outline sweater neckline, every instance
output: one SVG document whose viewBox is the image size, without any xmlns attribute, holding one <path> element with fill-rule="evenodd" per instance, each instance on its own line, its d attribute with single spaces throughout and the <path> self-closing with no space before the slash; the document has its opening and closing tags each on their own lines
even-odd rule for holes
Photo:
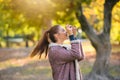
<svg viewBox="0 0 120 80">
<path fill-rule="evenodd" d="M 71 45 L 69 44 L 59 44 L 55 43 L 51 43 L 50 42 L 49 47 L 58 46 L 65 47 L 67 49 L 71 49 Z"/>
</svg>

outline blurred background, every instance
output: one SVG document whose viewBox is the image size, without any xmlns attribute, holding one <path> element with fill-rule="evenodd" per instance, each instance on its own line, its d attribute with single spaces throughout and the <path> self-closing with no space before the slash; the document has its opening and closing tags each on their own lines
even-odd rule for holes
<svg viewBox="0 0 120 80">
<path fill-rule="evenodd" d="M 78 0 L 73 1 L 71 0 L 0 0 L 0 80 L 52 80 L 52 74 L 49 62 L 48 63 L 48 58 L 44 58 L 44 54 L 40 60 L 38 56 L 31 58 L 29 57 L 30 53 L 34 47 L 37 43 L 38 40 L 42 37 L 45 30 L 49 29 L 52 25 L 59 24 L 65 27 L 66 24 L 70 24 L 76 26 L 78 30 L 78 32 L 77 37 L 81 39 L 82 39 L 82 43 L 84 51 L 86 55 L 86 57 L 84 61 L 80 62 L 81 70 L 83 74 L 83 76 L 86 76 L 92 69 L 94 62 L 96 58 L 96 52 L 89 39 L 85 33 L 81 28 L 81 24 L 79 22 L 76 17 L 75 11 L 77 6 L 76 1 L 80 1 Z M 112 47 L 112 53 L 110 57 L 110 67 L 109 73 L 118 80 L 120 79 L 120 0 L 114 7 L 112 11 L 112 23 L 111 27 L 110 40 Z M 103 22 L 104 17 L 103 16 L 104 6 L 103 6 L 105 1 L 103 0 L 81 0 L 83 11 L 88 21 L 93 27 L 96 33 L 98 33 L 102 32 L 103 27 L 102 27 L 104 23 Z"/>
</svg>

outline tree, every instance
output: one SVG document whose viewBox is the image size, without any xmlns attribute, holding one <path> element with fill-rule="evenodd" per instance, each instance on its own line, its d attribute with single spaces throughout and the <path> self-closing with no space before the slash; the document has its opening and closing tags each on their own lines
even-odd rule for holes
<svg viewBox="0 0 120 80">
<path fill-rule="evenodd" d="M 82 9 L 82 3 L 79 1 L 77 1 L 77 3 L 76 16 L 78 20 L 81 25 L 82 30 L 84 31 L 90 40 L 92 44 L 95 49 L 97 54 L 96 55 L 96 59 L 93 67 L 92 70 L 89 75 L 86 79 L 87 80 L 110 80 L 108 68 L 109 66 L 109 60 L 111 53 L 110 35 L 111 26 L 112 10 L 113 8 L 119 0 L 105 0 L 104 7 L 104 18 L 103 31 L 101 33 L 97 34 L 94 30 L 94 28 L 90 25 L 85 16 Z M 112 78 L 111 80 L 113 80 Z"/>
<path fill-rule="evenodd" d="M 102 32 L 96 33 L 95 30 L 94 24 L 93 25 L 89 24 L 92 22 L 88 22 L 88 18 L 84 15 L 83 6 L 84 3 L 88 5 L 92 2 L 97 0 L 1 0 L 0 3 L 0 32 L 0 36 L 6 36 L 8 31 L 10 35 L 15 34 L 15 32 L 18 34 L 22 34 L 23 32 L 26 36 L 26 34 L 31 34 L 32 32 L 36 32 L 34 33 L 39 36 L 40 32 L 40 29 L 44 29 L 42 28 L 46 26 L 46 24 L 51 24 L 51 22 L 49 22 L 53 19 L 56 20 L 56 23 L 69 23 L 69 22 L 73 24 L 73 20 L 75 20 L 74 11 L 82 29 L 86 34 L 87 35 L 96 51 L 97 55 L 96 56 L 96 60 L 93 67 L 91 72 L 87 78 L 85 79 L 90 78 L 87 80 L 102 80 L 100 76 L 105 77 L 107 78 L 109 73 L 108 69 L 109 65 L 109 60 L 111 53 L 110 35 L 111 25 L 112 12 L 113 8 L 119 0 L 105 0 L 104 7 L 104 17 L 103 26 L 104 27 L 100 28 Z M 119 21 L 119 19 L 115 17 L 113 18 L 118 21 Z M 119 12 L 115 14 L 120 14 Z M 96 24 L 98 24 L 99 23 L 94 23 Z M 1 37 L 0 40 L 2 40 Z"/>
</svg>

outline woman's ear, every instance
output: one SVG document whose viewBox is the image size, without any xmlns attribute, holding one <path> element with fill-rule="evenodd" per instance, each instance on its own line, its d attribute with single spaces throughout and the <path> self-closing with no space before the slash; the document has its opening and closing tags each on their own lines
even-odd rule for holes
<svg viewBox="0 0 120 80">
<path fill-rule="evenodd" d="M 54 34 L 54 36 L 57 42 L 58 38 L 58 34 Z"/>
</svg>

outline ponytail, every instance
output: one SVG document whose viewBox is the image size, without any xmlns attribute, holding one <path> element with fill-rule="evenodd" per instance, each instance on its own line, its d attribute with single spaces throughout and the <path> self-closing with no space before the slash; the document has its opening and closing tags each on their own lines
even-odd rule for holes
<svg viewBox="0 0 120 80">
<path fill-rule="evenodd" d="M 41 56 L 43 53 L 44 51 L 45 53 L 45 58 L 47 55 L 49 42 L 48 39 L 48 35 L 49 31 L 46 31 L 43 36 L 41 40 L 39 40 L 37 44 L 31 54 L 30 57 L 34 57 L 35 55 L 39 54 L 39 58 L 41 58 Z"/>
<path fill-rule="evenodd" d="M 39 54 L 39 58 L 41 58 L 41 56 L 43 53 L 44 51 L 45 53 L 45 58 L 47 55 L 49 42 L 51 41 L 52 42 L 56 42 L 56 40 L 54 36 L 54 34 L 58 33 L 59 27 L 59 25 L 54 25 L 56 26 L 51 27 L 49 30 L 45 32 L 41 40 L 39 40 L 37 44 L 31 54 L 30 57 L 34 57 L 35 55 Z"/>
</svg>

